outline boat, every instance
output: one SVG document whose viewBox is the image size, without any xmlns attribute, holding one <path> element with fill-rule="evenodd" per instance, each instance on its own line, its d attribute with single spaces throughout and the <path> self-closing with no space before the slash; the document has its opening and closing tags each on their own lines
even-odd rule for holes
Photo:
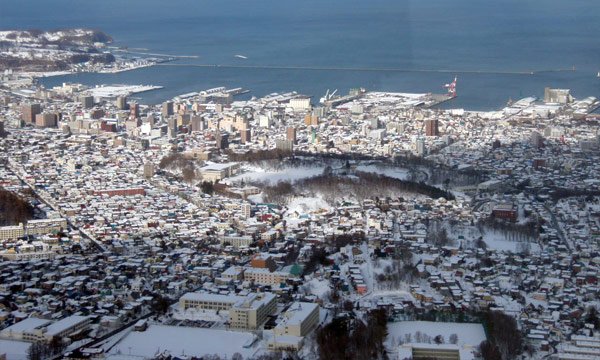
<svg viewBox="0 0 600 360">
<path fill-rule="evenodd" d="M 600 78 L 600 70 L 597 74 L 597 77 Z"/>
<path fill-rule="evenodd" d="M 239 54 L 234 56 L 237 58 L 244 59 L 248 59 L 246 56 L 240 55 Z"/>
</svg>

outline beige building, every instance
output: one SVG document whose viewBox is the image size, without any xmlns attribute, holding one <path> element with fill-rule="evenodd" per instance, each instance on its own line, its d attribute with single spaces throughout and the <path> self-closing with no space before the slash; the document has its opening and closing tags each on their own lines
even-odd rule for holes
<svg viewBox="0 0 600 360">
<path fill-rule="evenodd" d="M 319 305 L 315 303 L 301 302 L 294 302 L 289 308 L 281 317 L 281 322 L 272 330 L 278 336 L 287 335 L 303 337 L 309 334 L 318 326 L 319 320 Z"/>
<path fill-rule="evenodd" d="M 269 315 L 275 314 L 277 303 L 276 295 L 269 293 L 253 293 L 246 296 L 210 294 L 206 293 L 188 293 L 180 298 L 179 305 L 181 309 L 186 310 L 191 308 L 198 309 L 229 312 L 230 328 L 249 330 L 259 329 L 267 320 Z"/>
<path fill-rule="evenodd" d="M 227 177 L 235 175 L 239 170 L 239 164 L 235 163 L 215 163 L 204 166 L 200 170 L 201 175 L 203 181 L 216 182 Z"/>
<path fill-rule="evenodd" d="M 268 319 L 268 316 L 274 314 L 276 310 L 277 304 L 276 295 L 269 293 L 262 293 L 258 294 L 252 294 L 235 304 L 229 311 L 230 323 L 230 327 L 239 329 L 252 330 L 260 328 Z"/>
<path fill-rule="evenodd" d="M 34 318 L 28 318 L 17 323 L 1 331 L 0 332 L 0 339 L 17 340 L 31 342 L 50 342 L 53 338 L 57 337 L 61 338 L 73 335 L 88 329 L 91 323 L 91 319 L 86 316 L 73 315 L 54 322 L 49 320 Z"/>
<path fill-rule="evenodd" d="M 223 245 L 228 244 L 236 248 L 247 246 L 248 246 L 254 242 L 253 238 L 250 236 L 220 236 L 219 238 L 219 242 Z"/>
<path fill-rule="evenodd" d="M 262 268 L 250 268 L 244 271 L 244 280 L 252 281 L 257 284 L 264 285 L 278 285 L 285 282 L 290 276 L 290 274 L 286 272 L 276 271 L 272 272 L 268 269 Z"/>
<path fill-rule="evenodd" d="M 42 235 L 59 232 L 59 231 L 67 229 L 67 220 L 64 218 L 59 218 L 57 219 L 48 219 L 32 220 L 28 221 L 26 227 L 26 231 L 28 235 Z"/>
<path fill-rule="evenodd" d="M 179 305 L 182 310 L 186 310 L 192 308 L 197 309 L 219 311 L 227 311 L 235 304 L 245 297 L 234 295 L 227 295 L 204 293 L 186 293 L 179 299 Z"/>
<path fill-rule="evenodd" d="M 273 337 L 268 342 L 268 349 L 273 350 L 297 351 L 302 347 L 305 336 L 309 335 L 318 325 L 319 321 L 319 305 L 314 303 L 300 302 L 295 302 L 289 308 L 280 318 L 280 322 L 273 330 Z"/>
<path fill-rule="evenodd" d="M 3 240 L 16 239 L 24 236 L 24 229 L 23 224 L 18 224 L 20 225 L 8 226 L 4 226 L 0 227 L 0 240 Z"/>
</svg>

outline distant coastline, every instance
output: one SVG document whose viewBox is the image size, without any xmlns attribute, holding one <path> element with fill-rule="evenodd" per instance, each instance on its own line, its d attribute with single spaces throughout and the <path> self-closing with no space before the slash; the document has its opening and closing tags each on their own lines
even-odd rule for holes
<svg viewBox="0 0 600 360">
<path fill-rule="evenodd" d="M 175 60 L 174 56 L 133 52 L 109 46 L 113 41 L 113 37 L 101 31 L 80 28 L 47 31 L 37 30 L 12 30 L 0 31 L 0 71 L 4 72 L 5 76 L 25 76 L 33 79 L 81 73 L 97 73 L 112 74 L 149 67 L 159 63 Z M 128 57 L 122 56 L 118 52 L 130 53 L 143 56 Z"/>
</svg>

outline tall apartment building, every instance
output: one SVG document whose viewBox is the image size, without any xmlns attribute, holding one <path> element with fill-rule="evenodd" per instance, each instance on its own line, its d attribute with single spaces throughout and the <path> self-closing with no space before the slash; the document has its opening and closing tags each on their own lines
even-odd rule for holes
<svg viewBox="0 0 600 360">
<path fill-rule="evenodd" d="M 425 121 L 426 131 L 426 136 L 434 136 L 436 137 L 440 135 L 439 130 L 439 120 L 437 119 L 429 119 Z"/>
<path fill-rule="evenodd" d="M 168 101 L 162 104 L 162 106 L 161 113 L 163 118 L 166 118 L 174 114 L 174 109 L 173 102 L 169 101 Z"/>
<path fill-rule="evenodd" d="M 241 143 L 244 144 L 251 142 L 251 131 L 250 129 L 240 130 Z"/>
<path fill-rule="evenodd" d="M 57 125 L 57 118 L 56 114 L 52 113 L 40 113 L 35 116 L 35 125 L 38 127 L 47 128 L 52 127 L 56 127 Z"/>
<path fill-rule="evenodd" d="M 154 164 L 150 162 L 146 162 L 144 165 L 143 169 L 144 177 L 147 178 L 151 178 L 153 177 L 155 172 L 154 168 Z"/>
<path fill-rule="evenodd" d="M 226 149 L 229 147 L 229 135 L 225 133 L 218 132 L 216 135 L 216 147 L 221 150 Z"/>
<path fill-rule="evenodd" d="M 32 103 L 30 104 L 26 104 L 22 106 L 22 120 L 26 123 L 34 123 L 36 119 L 36 115 L 40 114 L 42 112 L 41 105 L 36 103 Z"/>
<path fill-rule="evenodd" d="M 94 105 L 94 98 L 95 97 L 87 95 L 89 96 L 82 96 L 79 98 L 79 102 L 80 102 L 82 107 L 86 109 L 89 109 L 93 107 Z"/>
<path fill-rule="evenodd" d="M 126 110 L 127 108 L 127 97 L 125 96 L 120 96 L 118 97 L 117 98 L 115 104 L 118 109 L 121 110 Z"/>
<path fill-rule="evenodd" d="M 293 142 L 295 145 L 297 141 L 296 136 L 296 128 L 294 127 L 288 127 L 286 130 L 286 140 Z"/>
</svg>

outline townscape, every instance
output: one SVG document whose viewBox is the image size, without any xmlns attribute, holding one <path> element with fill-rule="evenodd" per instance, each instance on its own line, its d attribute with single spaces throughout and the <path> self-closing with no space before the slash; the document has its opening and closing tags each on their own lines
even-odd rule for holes
<svg viewBox="0 0 600 360">
<path fill-rule="evenodd" d="M 542 359 L 583 360 L 600 358 L 599 276 L 600 262 L 600 171 L 599 100 L 594 97 L 575 98 L 568 89 L 544 88 L 544 98 L 526 97 L 495 111 L 445 110 L 439 104 L 453 101 L 459 91 L 459 78 L 447 84 L 445 94 L 387 92 L 358 88 L 343 96 L 332 90 L 319 100 L 293 91 L 254 97 L 249 89 L 220 87 L 184 94 L 157 105 L 140 104 L 134 94 L 159 88 L 151 85 L 90 87 L 72 82 L 47 89 L 23 70 L 3 72 L 0 94 L 0 359 L 446 359 Z M 2 32 L 7 55 L 30 63 L 41 45 L 56 56 L 72 57 L 82 49 L 65 49 L 55 43 L 65 37 L 82 45 L 109 43 L 109 38 L 81 30 L 70 32 Z M 72 71 L 115 71 L 154 64 L 160 60 L 129 60 L 109 66 L 87 58 L 67 67 Z M 42 71 L 57 70 L 35 61 L 26 65 Z"/>
</svg>

